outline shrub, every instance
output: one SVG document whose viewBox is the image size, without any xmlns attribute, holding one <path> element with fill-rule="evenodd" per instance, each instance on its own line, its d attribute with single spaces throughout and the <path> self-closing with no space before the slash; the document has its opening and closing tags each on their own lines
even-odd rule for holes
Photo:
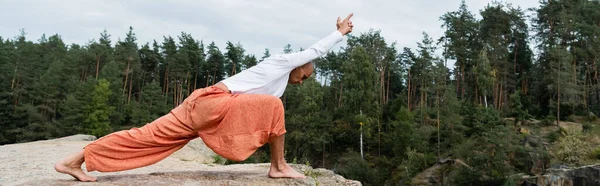
<svg viewBox="0 0 600 186">
<path fill-rule="evenodd" d="M 593 150 L 591 154 L 592 154 L 592 158 L 596 159 L 600 159 L 600 148 L 595 148 L 597 149 Z"/>
<path fill-rule="evenodd" d="M 588 113 L 587 117 L 588 121 L 596 121 L 597 120 L 597 116 L 592 112 L 588 112 Z"/>
<path fill-rule="evenodd" d="M 577 122 L 577 119 L 575 115 L 569 115 L 566 119 L 566 121 L 573 122 Z"/>
<path fill-rule="evenodd" d="M 561 161 L 568 163 L 572 163 L 577 164 L 583 162 L 584 158 L 588 157 L 591 152 L 591 146 L 590 142 L 586 140 L 582 140 L 579 134 L 569 134 L 559 140 L 556 146 L 556 152 L 557 158 Z"/>
<path fill-rule="evenodd" d="M 550 132 L 547 136 L 547 139 L 551 142 L 555 142 L 559 139 L 560 135 L 561 134 L 557 131 L 552 131 L 554 132 Z"/>
<path fill-rule="evenodd" d="M 585 123 L 587 124 L 582 124 L 582 126 L 583 132 L 587 132 L 591 130 L 592 129 L 592 125 L 590 124 L 589 124 Z"/>
<path fill-rule="evenodd" d="M 549 126 L 556 125 L 556 117 L 552 115 L 550 115 L 546 116 L 546 117 L 542 119 L 541 124 L 543 126 Z"/>
<path fill-rule="evenodd" d="M 479 172 L 472 170 L 468 168 L 464 167 L 461 166 L 451 177 L 451 185 L 483 185 L 483 180 L 482 182 L 481 178 L 483 175 Z"/>
<path fill-rule="evenodd" d="M 220 156 L 215 154 L 215 155 L 212 156 L 213 160 L 213 163 L 216 164 L 225 164 L 227 161 L 228 160 Z"/>
<path fill-rule="evenodd" d="M 377 171 L 369 166 L 369 164 L 366 160 L 362 159 L 359 153 L 352 151 L 348 151 L 339 159 L 334 168 L 335 172 L 340 175 L 348 179 L 358 180 L 364 185 L 381 185 L 381 180 L 377 175 Z"/>
</svg>

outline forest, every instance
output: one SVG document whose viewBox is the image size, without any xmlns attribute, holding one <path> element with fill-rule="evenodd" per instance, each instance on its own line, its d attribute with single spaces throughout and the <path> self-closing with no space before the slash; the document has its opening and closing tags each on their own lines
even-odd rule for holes
<svg viewBox="0 0 600 186">
<path fill-rule="evenodd" d="M 290 85 L 281 98 L 285 108 L 286 134 L 285 156 L 287 161 L 330 169 L 347 178 L 361 181 L 365 185 L 409 185 L 419 173 L 445 159 L 459 160 L 466 166 L 448 167 L 440 172 L 445 185 L 498 185 L 515 183 L 516 175 L 535 175 L 554 165 L 583 165 L 600 161 L 600 121 L 596 120 L 600 110 L 600 2 L 596 0 L 541 0 L 537 7 L 526 9 L 495 1 L 475 12 L 470 12 L 465 1 L 454 11 L 439 15 L 439 25 L 445 32 L 441 38 L 432 38 L 424 31 L 417 48 L 409 48 L 386 42 L 380 30 L 349 34 L 346 46 L 317 59 L 315 74 L 301 85 Z M 194 90 L 209 86 L 259 63 L 273 53 L 288 53 L 303 50 L 286 44 L 284 52 L 265 49 L 263 56 L 248 55 L 241 43 L 228 42 L 223 50 L 213 42 L 203 40 L 184 32 L 177 36 L 157 36 L 162 38 L 151 43 L 138 43 L 134 29 L 130 27 L 123 40 L 111 41 L 111 34 L 106 30 L 86 44 L 65 44 L 59 34 L 44 36 L 33 42 L 23 30 L 14 39 L 0 36 L 0 145 L 50 139 L 77 134 L 88 134 L 100 137 L 113 132 L 142 126 L 167 113 L 182 102 Z M 226 163 L 256 163 L 269 162 L 268 145 L 264 145 L 246 161 Z M 583 131 L 573 131 L 558 126 L 562 121 L 582 124 Z M 532 138 L 541 141 L 539 145 L 527 145 Z"/>
</svg>

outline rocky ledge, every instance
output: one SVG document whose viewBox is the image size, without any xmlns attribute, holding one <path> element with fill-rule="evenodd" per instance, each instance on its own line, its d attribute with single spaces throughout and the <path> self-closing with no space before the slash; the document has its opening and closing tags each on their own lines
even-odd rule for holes
<svg viewBox="0 0 600 186">
<path fill-rule="evenodd" d="M 0 166 L 0 185 L 241 185 L 359 185 L 363 185 L 359 182 L 347 179 L 329 170 L 323 169 L 314 169 L 305 165 L 292 164 L 291 166 L 300 172 L 307 174 L 307 179 L 272 179 L 267 177 L 269 163 L 259 164 L 246 164 L 224 165 L 214 163 L 216 159 L 214 153 L 204 146 L 200 139 L 191 141 L 188 145 L 169 157 L 153 165 L 132 170 L 110 173 L 91 172 L 88 174 L 98 177 L 98 182 L 92 183 L 79 182 L 70 176 L 55 172 L 53 168 L 54 163 L 70 153 L 76 151 L 97 138 L 92 136 L 82 135 L 77 135 L 64 138 L 0 146 L 0 158 L 3 162 Z"/>
<path fill-rule="evenodd" d="M 538 176 L 523 176 L 521 185 L 528 186 L 581 186 L 596 185 L 600 185 L 600 164 L 598 165 L 589 165 L 580 167 L 572 168 L 561 167 L 548 169 L 548 173 Z"/>
</svg>

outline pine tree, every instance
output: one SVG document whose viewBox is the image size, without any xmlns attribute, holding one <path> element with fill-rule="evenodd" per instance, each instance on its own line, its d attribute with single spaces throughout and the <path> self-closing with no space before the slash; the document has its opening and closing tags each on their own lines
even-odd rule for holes
<svg viewBox="0 0 600 186">
<path fill-rule="evenodd" d="M 207 61 L 205 70 L 207 74 L 206 75 L 207 79 L 206 86 L 212 85 L 217 83 L 222 80 L 223 80 L 225 73 L 225 68 L 224 66 L 225 62 L 225 58 L 218 48 L 214 42 L 213 42 L 208 46 Z"/>
<path fill-rule="evenodd" d="M 88 133 L 97 137 L 101 137 L 112 132 L 110 125 L 109 117 L 115 109 L 115 107 L 109 105 L 109 99 L 112 93 L 109 87 L 110 83 L 107 79 L 100 79 L 94 89 L 92 93 L 92 99 L 90 103 L 85 107 L 88 114 L 83 122 L 84 122 Z"/>
<path fill-rule="evenodd" d="M 453 76 L 457 78 L 456 85 L 456 91 L 460 99 L 467 99 L 475 95 L 466 95 L 468 90 L 474 90 L 473 87 L 475 81 L 470 73 L 475 61 L 481 45 L 478 39 L 479 24 L 474 15 L 469 10 L 464 0 L 463 0 L 458 11 L 449 12 L 440 17 L 443 22 L 442 27 L 447 29 L 441 39 L 443 41 L 445 49 L 444 54 L 445 58 L 456 60 L 455 65 L 455 73 Z"/>
<path fill-rule="evenodd" d="M 230 77 L 240 72 L 241 70 L 241 65 L 244 55 L 245 50 L 244 50 L 242 45 L 240 43 L 234 44 L 228 41 L 227 43 L 227 47 L 226 48 L 227 52 L 225 55 L 227 59 L 227 63 L 225 67 L 226 71 L 226 77 Z"/>
</svg>

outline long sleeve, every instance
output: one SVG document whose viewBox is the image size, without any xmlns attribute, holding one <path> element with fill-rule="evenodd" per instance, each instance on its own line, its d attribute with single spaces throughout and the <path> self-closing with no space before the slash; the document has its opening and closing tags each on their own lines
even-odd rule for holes
<svg viewBox="0 0 600 186">
<path fill-rule="evenodd" d="M 325 54 L 335 45 L 343 40 L 343 35 L 337 30 L 332 33 L 326 37 L 315 43 L 305 50 L 300 52 L 282 55 L 294 68 L 305 64 L 320 57 Z"/>
<path fill-rule="evenodd" d="M 333 46 L 342 41 L 343 37 L 340 31 L 336 31 L 312 45 L 304 51 L 288 54 L 278 54 L 265 59 L 264 61 L 252 67 L 222 81 L 233 94 L 267 94 L 281 97 L 286 88 L 290 72 L 295 68 L 303 65 L 327 53 Z"/>
</svg>

